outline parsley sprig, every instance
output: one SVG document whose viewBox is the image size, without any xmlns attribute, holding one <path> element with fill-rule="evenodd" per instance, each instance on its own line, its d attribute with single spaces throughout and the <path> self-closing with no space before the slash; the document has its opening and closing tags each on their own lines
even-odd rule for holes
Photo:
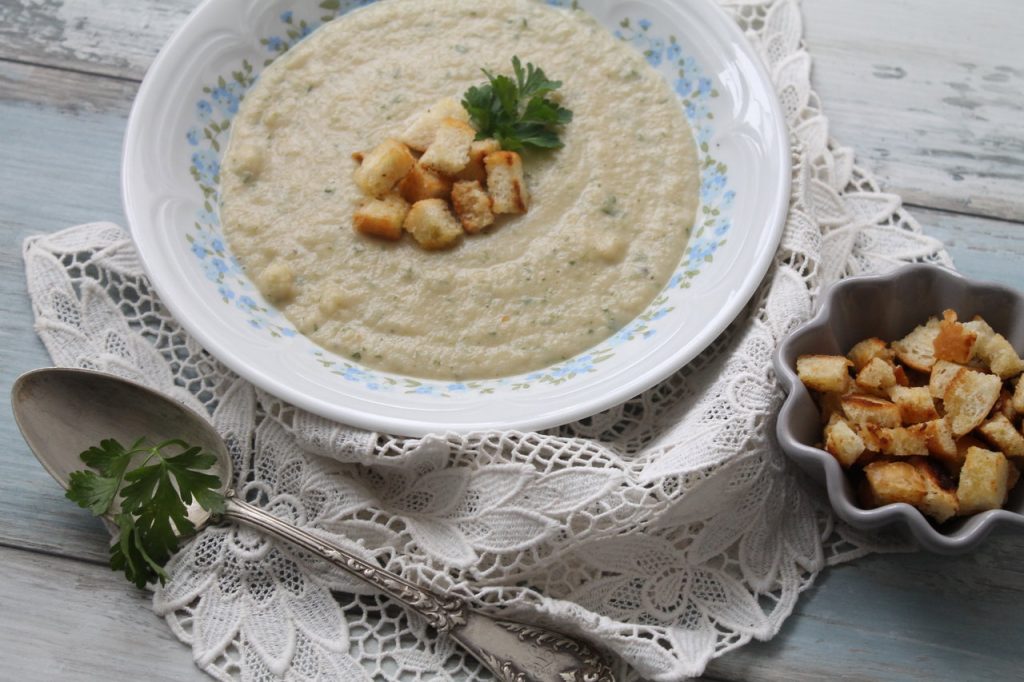
<svg viewBox="0 0 1024 682">
<path fill-rule="evenodd" d="M 79 455 L 90 470 L 72 472 L 66 497 L 98 516 L 108 514 L 120 494 L 120 508 L 113 518 L 120 531 L 119 540 L 110 548 L 110 565 L 113 570 L 123 571 L 128 579 L 140 588 L 156 580 L 164 582 L 168 576 L 163 567 L 178 548 L 178 537 L 196 531 L 187 517 L 187 507 L 193 500 L 213 514 L 224 510 L 224 498 L 219 492 L 220 478 L 204 472 L 216 464 L 216 457 L 176 438 L 150 446 L 145 438 L 141 438 L 127 448 L 114 439 L 107 439 Z"/>
<path fill-rule="evenodd" d="M 503 149 L 517 152 L 525 148 L 552 149 L 563 147 L 557 129 L 572 121 L 573 113 L 545 96 L 561 87 L 562 82 L 548 79 L 543 70 L 529 63 L 524 67 L 516 55 L 512 60 L 514 76 L 496 75 L 483 69 L 489 84 L 471 87 L 464 95 L 462 103 L 478 133 L 477 139 L 495 138 Z"/>
</svg>

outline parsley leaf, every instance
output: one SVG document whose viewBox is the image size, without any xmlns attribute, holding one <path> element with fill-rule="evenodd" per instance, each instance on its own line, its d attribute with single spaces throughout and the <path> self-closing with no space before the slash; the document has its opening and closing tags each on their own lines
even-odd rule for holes
<svg viewBox="0 0 1024 682">
<path fill-rule="evenodd" d="M 512 61 L 514 77 L 493 74 L 487 70 L 483 71 L 489 82 L 483 85 L 470 87 L 464 95 L 462 103 L 478 131 L 477 139 L 495 138 L 504 150 L 517 151 L 528 147 L 539 149 L 555 149 L 564 146 L 559 137 L 558 128 L 572 121 L 573 113 L 545 96 L 561 87 L 562 82 L 548 79 L 543 70 L 529 63 L 524 68 L 519 57 L 515 56 Z"/>
<path fill-rule="evenodd" d="M 113 518 L 120 531 L 119 539 L 110 549 L 110 564 L 113 570 L 123 571 L 128 579 L 141 588 L 156 580 L 163 582 L 167 577 L 163 567 L 177 549 L 179 537 L 196 531 L 188 516 L 188 505 L 195 501 L 206 510 L 216 514 L 224 510 L 224 497 L 219 493 L 220 478 L 205 472 L 216 464 L 216 457 L 180 440 L 171 440 L 150 447 L 142 437 L 127 449 L 114 439 L 105 440 L 82 453 L 80 457 L 91 470 L 72 472 L 66 496 L 98 516 L 113 512 L 120 494 L 120 509 Z M 170 456 L 163 451 L 177 447 L 178 453 Z"/>
</svg>

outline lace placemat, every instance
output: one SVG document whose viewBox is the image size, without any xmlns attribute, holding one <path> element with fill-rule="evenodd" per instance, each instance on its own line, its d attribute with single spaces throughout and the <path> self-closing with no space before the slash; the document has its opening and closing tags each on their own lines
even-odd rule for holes
<svg viewBox="0 0 1024 682">
<path fill-rule="evenodd" d="M 107 371 L 147 384 L 208 415 L 229 444 L 237 473 L 236 488 L 278 516 L 335 540 L 413 581 L 462 595 L 480 608 L 504 607 L 521 618 L 541 619 L 602 642 L 622 659 L 626 677 L 669 681 L 700 674 L 709 660 L 749 641 L 775 635 L 800 594 L 824 566 L 877 549 L 879 544 L 835 523 L 827 505 L 803 487 L 773 440 L 773 417 L 782 399 L 770 363 L 778 339 L 810 315 L 821 289 L 843 276 L 882 271 L 910 260 L 952 265 L 939 242 L 925 236 L 894 195 L 882 193 L 868 174 L 854 165 L 853 151 L 830 140 L 827 121 L 809 83 L 811 59 L 801 43 L 801 18 L 795 0 L 749 3 L 723 2 L 768 64 L 792 132 L 794 169 L 791 206 L 785 233 L 771 270 L 744 314 L 696 361 L 657 387 L 609 411 L 549 432 L 452 434 L 410 439 L 358 431 L 298 410 L 250 386 L 209 355 L 173 320 L 149 286 L 127 233 L 109 222 L 84 225 L 25 241 L 24 256 L 36 327 L 55 364 Z M 153 606 L 211 676 L 226 680 L 486 679 L 490 676 L 446 641 L 432 638 L 424 623 L 328 565 L 236 526 L 205 529 L 171 561 L 169 582 L 155 591 Z"/>
</svg>

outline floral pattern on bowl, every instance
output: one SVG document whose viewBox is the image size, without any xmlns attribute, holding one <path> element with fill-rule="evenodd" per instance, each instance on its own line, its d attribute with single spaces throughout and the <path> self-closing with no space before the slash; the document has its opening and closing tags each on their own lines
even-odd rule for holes
<svg viewBox="0 0 1024 682">
<path fill-rule="evenodd" d="M 614 35 L 642 52 L 651 66 L 663 74 L 678 96 L 697 143 L 701 177 L 699 206 L 683 261 L 664 288 L 640 315 L 594 348 L 546 369 L 508 378 L 458 382 L 413 379 L 370 370 L 359 364 L 357 357 L 349 361 L 320 348 L 312 351 L 318 363 L 332 374 L 374 392 L 392 392 L 449 397 L 470 392 L 488 396 L 501 386 L 520 392 L 539 384 L 558 385 L 597 370 L 597 365 L 611 358 L 619 347 L 630 341 L 649 339 L 658 332 L 658 322 L 673 310 L 668 291 L 688 288 L 725 243 L 732 224 L 729 214 L 737 193 L 729 187 L 727 166 L 710 153 L 715 121 L 709 102 L 720 95 L 712 79 L 706 76 L 675 35 L 660 33 L 649 19 L 622 18 Z M 196 213 L 192 229 L 185 236 L 207 279 L 216 284 L 223 303 L 243 311 L 250 326 L 276 337 L 297 335 L 296 330 L 278 310 L 261 302 L 260 295 L 226 247 L 218 217 L 220 157 L 227 144 L 232 120 L 245 93 L 256 81 L 260 69 L 244 59 L 236 70 L 218 77 L 216 83 L 203 87 L 203 96 L 195 104 L 195 121 L 184 136 L 192 151 L 189 172 L 203 194 L 203 205 Z M 299 18 L 293 9 L 279 13 L 283 33 L 259 38 L 268 54 L 264 67 L 326 22 L 375 0 L 325 0 L 319 4 L 319 17 Z M 579 9 L 578 1 L 548 0 L 548 4 Z"/>
</svg>

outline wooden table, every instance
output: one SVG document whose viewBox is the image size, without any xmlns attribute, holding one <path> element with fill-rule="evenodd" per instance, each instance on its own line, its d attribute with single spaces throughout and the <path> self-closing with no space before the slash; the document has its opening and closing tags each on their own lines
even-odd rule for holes
<svg viewBox="0 0 1024 682">
<path fill-rule="evenodd" d="M 1024 287 L 1024 7 L 1019 0 L 805 0 L 806 37 L 815 65 L 815 81 L 837 139 L 856 148 L 861 163 L 874 170 L 885 189 L 900 194 L 929 233 L 944 240 L 962 272 Z M 0 261 L 0 395 L 7 396 L 13 379 L 22 371 L 51 363 L 33 332 L 19 245 L 26 236 L 103 218 L 124 224 L 119 195 L 119 154 L 128 110 L 146 68 L 165 40 L 197 2 L 189 0 L 0 0 L 0 224 L 5 242 Z M 1021 679 L 1024 627 L 1024 536 L 1005 533 L 991 538 L 980 551 L 958 559 L 922 555 L 872 556 L 822 573 L 776 639 L 731 652 L 711 665 L 707 679 L 724 680 L 998 680 Z M 105 566 L 106 536 L 97 521 L 67 502 L 29 453 L 6 410 L 0 422 L 0 576 L 0 678 L 23 680 L 206 680 L 192 664 L 190 653 L 148 609 L 148 599 Z"/>
</svg>

